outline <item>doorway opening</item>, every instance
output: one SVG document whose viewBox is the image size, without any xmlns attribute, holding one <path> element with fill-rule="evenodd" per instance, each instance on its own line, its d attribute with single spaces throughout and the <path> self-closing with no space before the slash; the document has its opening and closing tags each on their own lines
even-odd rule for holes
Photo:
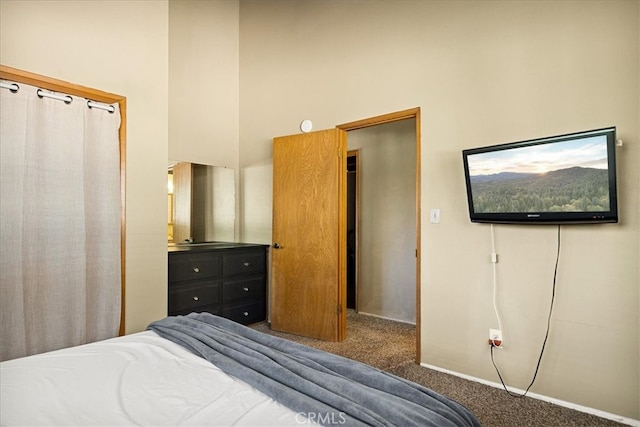
<svg viewBox="0 0 640 427">
<path fill-rule="evenodd" d="M 363 176 L 363 167 L 361 162 L 365 155 L 360 150 L 356 151 L 350 141 L 354 135 L 351 131 L 409 119 L 414 119 L 406 122 L 413 126 L 410 132 L 411 144 L 411 160 L 415 166 L 413 173 L 413 209 L 406 208 L 404 212 L 413 210 L 412 225 L 404 229 L 413 229 L 410 238 L 414 243 L 410 249 L 410 255 L 403 257 L 407 261 L 412 261 L 406 265 L 406 269 L 414 270 L 415 274 L 411 280 L 415 282 L 415 288 L 406 291 L 407 294 L 411 293 L 415 297 L 406 303 L 415 306 L 415 328 L 416 364 L 421 362 L 420 294 L 421 280 L 420 268 L 421 260 L 420 250 L 421 244 L 420 224 L 421 214 L 420 189 L 421 175 L 420 148 L 421 132 L 420 107 L 409 109 L 335 126 L 348 132 L 347 147 L 354 150 L 348 152 L 347 160 L 353 154 L 354 159 L 347 162 L 347 176 L 351 175 L 349 163 L 355 163 L 356 201 L 362 197 L 363 191 L 358 183 Z M 352 292 L 352 298 L 357 310 L 362 313 L 369 312 L 362 306 L 363 292 L 360 285 L 367 281 L 361 277 L 363 272 L 358 266 L 361 258 L 361 251 L 369 247 L 361 242 L 361 238 L 364 232 L 361 225 L 356 225 L 354 237 L 355 241 L 353 255 L 355 256 L 353 274 L 355 278 L 355 286 Z M 361 217 L 361 208 L 358 201 L 355 211 L 355 223 L 359 224 Z M 349 245 L 349 231 L 347 231 L 347 248 Z M 347 284 L 347 303 L 349 300 L 349 293 Z M 351 272 L 347 266 L 347 277 Z M 377 169 L 370 174 L 377 175 Z M 381 161 L 388 160 L 381 157 Z M 349 249 L 346 256 L 350 256 Z M 346 178 L 348 183 L 351 178 Z M 347 200 L 347 206 L 351 203 Z"/>
<path fill-rule="evenodd" d="M 411 315 L 415 322 L 416 362 L 420 360 L 420 107 L 335 126 L 331 129 L 274 138 L 273 173 L 273 230 L 272 275 L 270 320 L 273 330 L 329 341 L 342 341 L 346 338 L 347 304 L 347 138 L 351 148 L 360 134 L 366 140 L 371 133 L 378 134 L 378 129 L 371 132 L 349 132 L 384 124 L 403 125 L 403 156 L 397 153 L 397 140 L 386 135 L 386 142 L 359 152 L 356 178 L 366 176 L 366 181 L 377 179 L 372 186 L 358 188 L 361 200 L 371 200 L 363 195 L 367 191 L 386 194 L 388 198 L 374 197 L 377 201 L 356 211 L 357 220 L 366 213 L 376 215 L 382 213 L 383 220 L 359 224 L 355 232 L 355 272 L 357 292 L 354 299 L 360 314 L 368 313 L 394 320 L 408 319 L 402 316 L 388 315 L 362 307 L 369 298 L 363 298 L 364 285 L 385 273 L 385 280 L 398 297 L 397 283 L 411 286 L 401 290 L 401 297 L 395 306 L 406 307 L 412 306 L 415 310 Z M 311 276 L 306 269 L 299 268 L 302 258 L 325 268 L 316 268 Z M 398 187 L 411 204 L 399 206 L 395 191 Z M 400 187 L 387 184 L 398 174 L 406 175 Z M 398 233 L 402 233 L 403 243 L 400 258 L 396 253 Z M 377 240 L 371 243 L 361 242 L 364 234 L 376 236 Z M 395 277 L 408 270 L 416 272 L 410 279 Z M 397 233 L 379 239 L 380 232 L 392 229 Z M 370 171 L 364 158 L 377 160 Z M 377 303 L 386 306 L 388 300 L 385 294 Z M 401 261 L 401 267 L 390 262 L 390 258 Z M 394 267 L 394 273 L 384 272 L 388 266 Z M 370 260 L 365 267 L 362 262 L 365 258 Z M 404 298 L 413 295 L 412 301 Z M 362 277 L 368 269 L 369 276 Z M 285 224 L 297 224 L 294 228 Z"/>
<path fill-rule="evenodd" d="M 359 154 L 359 150 L 347 151 L 347 234 L 346 243 L 347 247 L 346 251 L 347 259 L 347 301 L 346 303 L 347 309 L 352 309 L 358 312 L 357 301 L 357 281 L 358 237 L 359 187 L 359 178 L 358 174 Z"/>
</svg>

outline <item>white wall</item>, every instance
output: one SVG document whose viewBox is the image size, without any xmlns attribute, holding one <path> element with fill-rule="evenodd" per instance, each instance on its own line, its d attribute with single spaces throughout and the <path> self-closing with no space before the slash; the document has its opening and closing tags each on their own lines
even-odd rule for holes
<svg viewBox="0 0 640 427">
<path fill-rule="evenodd" d="M 123 2 L 101 1 L 82 2 L 74 1 L 0 1 L 0 64 L 121 95 L 127 97 L 126 189 L 126 332 L 143 330 L 150 321 L 166 316 L 167 295 L 166 208 L 167 123 L 168 111 L 168 9 L 166 1 L 131 1 Z"/>
<path fill-rule="evenodd" d="M 615 125 L 625 144 L 618 154 L 620 224 L 564 227 L 557 293 L 549 341 L 533 392 L 633 418 L 639 418 L 639 224 L 638 212 L 639 174 L 639 3 L 635 1 L 459 1 L 275 1 L 241 0 L 240 5 L 240 155 L 243 209 L 243 239 L 270 243 L 272 137 L 296 133 L 301 119 L 312 119 L 316 129 L 420 106 L 422 121 L 421 335 L 423 362 L 490 381 L 498 381 L 488 356 L 487 329 L 496 327 L 492 299 L 489 226 L 469 223 L 461 159 L 461 149 Z M 524 389 L 532 377 L 546 325 L 554 263 L 556 230 L 552 227 L 498 226 L 496 232 L 499 255 L 499 301 L 506 343 L 498 360 L 508 385 Z M 430 208 L 441 208 L 441 224 L 428 223 Z"/>
</svg>

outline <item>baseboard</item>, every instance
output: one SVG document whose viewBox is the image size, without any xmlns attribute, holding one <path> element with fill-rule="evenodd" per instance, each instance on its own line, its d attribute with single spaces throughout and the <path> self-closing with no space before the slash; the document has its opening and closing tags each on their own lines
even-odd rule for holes
<svg viewBox="0 0 640 427">
<path fill-rule="evenodd" d="M 547 402 L 578 411 L 618 422 L 624 424 L 636 427 L 640 427 L 640 420 L 629 418 L 573 403 L 546 396 L 529 392 L 526 396 L 539 400 Z M 419 364 L 426 368 L 441 372 L 479 383 L 496 388 L 503 389 L 502 384 L 490 381 L 460 373 L 424 363 Z M 525 390 L 509 387 L 510 390 L 516 393 L 523 394 Z"/>
<path fill-rule="evenodd" d="M 413 325 L 415 326 L 416 324 L 415 322 L 411 322 L 406 320 L 402 320 L 384 316 L 368 313 L 362 311 L 358 311 L 357 314 L 375 317 L 391 321 L 402 323 Z"/>
</svg>

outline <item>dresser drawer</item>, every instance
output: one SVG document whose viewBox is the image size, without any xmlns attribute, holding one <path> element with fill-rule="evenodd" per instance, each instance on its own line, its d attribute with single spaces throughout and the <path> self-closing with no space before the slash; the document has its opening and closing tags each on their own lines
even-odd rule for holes
<svg viewBox="0 0 640 427">
<path fill-rule="evenodd" d="M 264 298 L 250 302 L 238 304 L 230 304 L 223 306 L 223 317 L 227 318 L 242 324 L 249 324 L 264 320 L 266 315 L 265 303 Z"/>
<path fill-rule="evenodd" d="M 255 251 L 236 254 L 228 254 L 223 256 L 223 273 L 224 277 L 241 274 L 250 274 L 263 273 L 265 270 L 265 254 L 263 250 Z"/>
<path fill-rule="evenodd" d="M 169 265 L 168 272 L 168 276 L 169 282 L 193 280 L 217 277 L 221 275 L 220 266 L 220 262 L 221 256 L 214 253 L 191 253 L 187 254 L 170 254 L 168 261 Z"/>
<path fill-rule="evenodd" d="M 250 298 L 260 298 L 264 296 L 265 292 L 265 287 L 264 276 L 255 276 L 249 278 L 231 281 L 227 280 L 223 281 L 223 303 Z"/>
<path fill-rule="evenodd" d="M 195 308 L 191 308 L 169 312 L 169 316 L 186 315 L 193 312 L 198 313 L 207 312 L 218 316 L 222 316 L 222 305 L 209 305 Z"/>
<path fill-rule="evenodd" d="M 266 260 L 268 245 L 218 242 L 209 246 L 205 244 L 196 246 L 182 245 L 170 246 L 168 257 L 168 315 L 173 316 L 187 314 L 193 312 L 207 312 L 230 319 L 243 324 L 247 324 L 263 321 L 266 317 L 266 280 L 268 267 Z"/>
<path fill-rule="evenodd" d="M 168 310 L 170 315 L 185 311 L 190 312 L 199 307 L 209 306 L 221 304 L 222 300 L 221 292 L 222 288 L 220 282 L 202 282 L 194 285 L 176 286 L 170 286 L 168 298 Z"/>
</svg>

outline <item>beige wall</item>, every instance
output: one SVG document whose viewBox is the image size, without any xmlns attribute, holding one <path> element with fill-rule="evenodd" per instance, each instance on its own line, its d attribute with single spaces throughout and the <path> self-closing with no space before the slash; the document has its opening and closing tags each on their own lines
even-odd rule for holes
<svg viewBox="0 0 640 427">
<path fill-rule="evenodd" d="M 349 131 L 347 144 L 348 150 L 359 150 L 359 162 L 358 175 L 360 179 L 359 214 L 360 220 L 359 233 L 357 308 L 359 312 L 412 323 L 416 322 L 416 142 L 415 119 L 411 119 Z"/>
<path fill-rule="evenodd" d="M 0 63 L 9 66 L 117 94 L 127 97 L 126 192 L 126 332 L 143 330 L 149 322 L 166 315 L 167 256 L 166 251 L 166 185 L 168 94 L 168 7 L 166 1 L 131 1 L 123 2 L 101 1 L 82 2 L 74 1 L 24 1 L 2 0 L 0 4 Z"/>
<path fill-rule="evenodd" d="M 168 154 L 170 160 L 188 161 L 237 169 L 238 161 L 238 148 L 239 34 L 239 7 L 237 1 L 171 0 L 169 4 L 169 149 Z"/>
<path fill-rule="evenodd" d="M 460 151 L 465 148 L 613 125 L 625 143 L 618 157 L 620 225 L 563 227 L 560 273 L 551 334 L 538 378 L 532 392 L 638 419 L 639 383 L 639 187 L 639 3 L 635 1 L 518 2 L 356 1 L 240 1 L 235 22 L 236 1 L 207 2 L 213 26 L 197 19 L 202 9 L 186 10 L 166 1 L 0 1 L 0 63 L 126 96 L 128 101 L 127 176 L 127 332 L 134 332 L 166 313 L 166 162 L 170 154 L 200 163 L 234 162 L 234 135 L 238 134 L 242 240 L 268 243 L 271 238 L 271 145 L 273 136 L 297 133 L 301 119 L 313 119 L 316 129 L 417 106 L 422 107 L 422 359 L 425 363 L 492 381 L 498 381 L 488 358 L 487 333 L 496 323 L 491 306 L 490 236 L 488 227 L 468 223 Z M 531 378 L 545 326 L 555 249 L 555 229 L 500 226 L 495 229 L 499 255 L 500 304 L 506 343 L 499 360 L 508 384 L 524 389 Z M 177 36 L 171 52 L 186 56 L 190 39 L 199 50 L 207 46 L 196 40 L 210 40 L 216 50 L 203 58 L 204 70 L 189 77 L 209 93 L 219 90 L 223 101 L 211 104 L 188 97 L 229 120 L 210 127 L 197 108 L 192 111 L 197 120 L 168 114 L 176 96 L 168 75 L 185 71 L 169 58 L 170 33 L 183 31 L 193 18 L 198 36 Z M 211 75 L 231 78 L 238 69 L 238 101 L 230 87 L 220 88 L 208 80 Z M 441 224 L 429 224 L 428 215 L 431 207 L 441 208 Z M 233 38 L 239 41 L 239 66 L 234 61 Z M 219 111 L 229 102 L 229 116 Z M 225 137 L 214 142 L 212 132 Z M 239 122 L 232 121 L 237 107 Z"/>
<path fill-rule="evenodd" d="M 618 152 L 620 224 L 562 227 L 562 250 L 551 333 L 533 392 L 627 417 L 640 418 L 639 373 L 639 188 L 639 3 L 635 1 L 478 2 L 424 1 L 240 1 L 240 161 L 243 191 L 243 239 L 270 242 L 271 194 L 271 141 L 274 136 L 297 133 L 300 120 L 310 118 L 317 129 L 418 106 L 422 108 L 422 205 L 421 255 L 422 289 L 422 362 L 490 381 L 499 382 L 489 358 L 488 329 L 498 325 L 492 308 L 491 245 L 489 226 L 469 223 L 461 159 L 461 149 L 615 125 L 625 144 Z M 498 298 L 506 343 L 497 358 L 508 385 L 524 389 L 531 379 L 544 334 L 550 298 L 556 245 L 555 227 L 496 226 L 496 241 L 500 257 Z M 441 208 L 441 224 L 429 223 L 429 210 Z"/>
<path fill-rule="evenodd" d="M 225 179 L 230 178 L 231 186 L 229 194 L 237 195 L 241 189 L 238 169 L 239 107 L 239 2 L 235 0 L 169 0 L 169 139 L 168 160 L 173 161 L 187 161 L 208 165 L 220 166 L 233 169 L 231 176 L 225 173 Z M 233 217 L 231 234 L 234 240 L 240 240 L 240 227 Z M 240 208 L 240 199 L 233 196 L 235 218 Z"/>
<path fill-rule="evenodd" d="M 9 66 L 121 95 L 127 96 L 127 153 L 126 184 L 127 188 L 126 253 L 126 333 L 143 330 L 148 323 L 166 315 L 167 300 L 166 205 L 166 171 L 168 158 L 229 167 L 238 170 L 238 1 L 232 1 L 66 1 L 0 0 L 0 63 Z"/>
</svg>

